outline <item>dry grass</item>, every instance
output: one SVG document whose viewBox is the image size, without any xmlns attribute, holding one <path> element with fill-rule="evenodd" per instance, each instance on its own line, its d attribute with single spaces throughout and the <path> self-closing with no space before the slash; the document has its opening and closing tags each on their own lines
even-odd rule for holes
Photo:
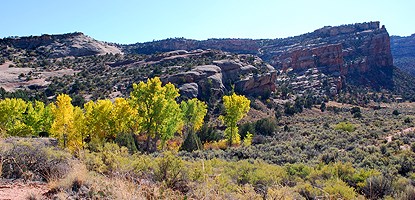
<svg viewBox="0 0 415 200">
<path fill-rule="evenodd" d="M 181 193 L 161 186 L 154 183 L 136 183 L 121 177 L 110 177 L 92 172 L 88 171 L 84 164 L 78 162 L 73 164 L 70 171 L 65 178 L 50 182 L 49 185 L 53 194 L 50 198 L 61 199 L 82 198 L 113 199 L 127 200 L 138 199 L 183 199 L 184 197 Z"/>
<path fill-rule="evenodd" d="M 71 187 L 74 181 L 76 180 L 83 183 L 85 182 L 87 177 L 88 177 L 88 171 L 86 168 L 86 166 L 78 162 L 74 162 L 72 163 L 71 164 L 71 168 L 67 175 L 62 179 L 50 181 L 49 183 L 49 187 L 52 188 L 67 188 Z"/>
</svg>

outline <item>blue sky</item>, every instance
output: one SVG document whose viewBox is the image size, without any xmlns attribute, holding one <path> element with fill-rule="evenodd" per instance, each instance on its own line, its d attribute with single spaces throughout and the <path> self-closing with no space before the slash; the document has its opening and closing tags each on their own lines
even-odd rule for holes
<svg viewBox="0 0 415 200">
<path fill-rule="evenodd" d="M 79 31 L 99 40 L 126 44 L 156 40 L 174 37 L 183 37 L 193 39 L 222 38 L 281 38 L 309 32 L 327 25 L 338 25 L 369 21 L 380 21 L 387 29 L 391 35 L 398 35 L 405 36 L 415 33 L 415 11 L 415 1 L 411 0 L 350 0 L 346 1 L 324 0 L 293 0 L 289 1 L 267 0 L 163 0 L 150 0 L 146 1 L 136 0 L 66 0 L 26 0 L 3 0 L 0 5 L 0 37 L 66 33 Z"/>
</svg>

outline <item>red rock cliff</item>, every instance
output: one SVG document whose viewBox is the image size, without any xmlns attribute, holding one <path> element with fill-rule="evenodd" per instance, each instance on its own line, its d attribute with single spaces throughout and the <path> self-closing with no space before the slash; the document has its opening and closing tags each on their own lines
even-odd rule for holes
<svg viewBox="0 0 415 200">
<path fill-rule="evenodd" d="M 130 45 L 124 49 L 128 52 L 149 53 L 174 50 L 178 48 L 187 50 L 198 49 L 218 49 L 235 53 L 248 53 L 257 55 L 278 69 L 286 70 L 290 69 L 297 70 L 305 70 L 309 68 L 319 68 L 322 72 L 338 76 L 342 76 L 354 83 L 359 84 L 380 84 L 376 81 L 380 79 L 390 78 L 389 73 L 393 66 L 393 61 L 390 46 L 390 41 L 389 34 L 383 26 L 381 28 L 379 22 L 369 22 L 333 27 L 329 26 L 298 36 L 281 39 L 251 40 L 252 39 L 212 39 L 200 41 L 183 39 L 172 39 L 140 44 Z M 386 74 L 389 77 L 376 77 L 380 74 Z M 380 73 L 379 70 L 384 70 L 384 72 Z"/>
<path fill-rule="evenodd" d="M 351 25 L 347 25 L 336 27 L 325 27 L 308 34 L 299 37 L 304 39 L 296 39 L 299 41 L 288 47 L 284 46 L 274 46 L 268 49 L 272 56 L 270 62 L 279 69 L 286 70 L 290 68 L 294 70 L 300 70 L 317 67 L 322 69 L 327 72 L 333 73 L 338 72 L 342 75 L 346 75 L 350 72 L 359 72 L 364 73 L 373 68 L 386 67 L 392 67 L 393 61 L 390 49 L 390 40 L 389 35 L 384 27 L 380 28 L 378 22 L 367 23 Z"/>
</svg>

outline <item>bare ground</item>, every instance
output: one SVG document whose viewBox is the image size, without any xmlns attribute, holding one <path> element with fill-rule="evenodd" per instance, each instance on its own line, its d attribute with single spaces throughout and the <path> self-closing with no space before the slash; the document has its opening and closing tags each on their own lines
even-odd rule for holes
<svg viewBox="0 0 415 200">
<path fill-rule="evenodd" d="M 411 132 L 415 131 L 415 127 L 411 127 L 407 128 L 401 131 L 397 131 L 393 133 L 392 133 L 385 137 L 385 138 L 387 141 L 387 143 L 392 142 L 393 137 L 398 136 L 409 133 L 410 132 Z"/>
<path fill-rule="evenodd" d="M 78 72 L 71 69 L 64 69 L 55 71 L 35 72 L 33 68 L 22 68 L 8 67 L 14 63 L 10 62 L 6 62 L 0 66 L 0 87 L 4 88 L 7 91 L 14 91 L 19 88 L 26 87 L 30 85 L 46 86 L 51 83 L 45 80 L 51 77 L 67 75 L 72 75 Z M 25 77 L 19 78 L 20 73 L 26 75 L 30 73 L 33 73 L 30 80 L 27 81 Z"/>
<path fill-rule="evenodd" d="M 28 199 L 28 197 L 33 196 L 31 197 L 41 198 L 43 194 L 47 192 L 49 189 L 47 185 L 47 183 L 41 182 L 24 182 L 19 180 L 15 181 L 0 179 L 0 200 L 4 200 L 8 199 L 13 200 L 21 200 Z"/>
</svg>

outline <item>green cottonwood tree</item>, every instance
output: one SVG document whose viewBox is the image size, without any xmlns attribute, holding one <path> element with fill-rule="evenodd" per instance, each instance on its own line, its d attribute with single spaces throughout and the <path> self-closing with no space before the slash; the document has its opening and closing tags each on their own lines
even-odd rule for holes
<svg viewBox="0 0 415 200">
<path fill-rule="evenodd" d="M 31 127 L 34 135 L 39 135 L 39 133 L 44 132 L 48 132 L 50 129 L 53 121 L 50 103 L 47 107 L 43 102 L 37 101 L 33 102 L 35 103 L 28 102 L 28 106 L 27 106 L 25 114 L 24 121 L 26 125 Z"/>
<path fill-rule="evenodd" d="M 142 120 L 139 121 L 141 129 L 141 133 L 147 137 L 146 148 L 146 152 L 154 151 L 156 142 L 160 139 L 163 145 L 169 139 L 171 139 L 180 128 L 182 124 L 182 120 L 180 107 L 176 100 L 179 95 L 178 89 L 173 84 L 169 83 L 164 86 L 158 77 L 146 80 L 147 82 L 141 82 L 137 84 L 133 84 L 133 90 L 130 94 L 131 105 L 137 110 L 137 117 Z M 152 146 L 150 146 L 152 142 L 152 138 L 154 140 Z"/>
<path fill-rule="evenodd" d="M 190 151 L 198 149 L 200 149 L 201 143 L 199 138 L 197 137 L 196 132 L 202 127 L 204 120 L 204 118 L 207 113 L 207 107 L 206 103 L 199 100 L 195 98 L 194 98 L 187 101 L 183 101 L 180 106 L 183 113 L 183 119 L 185 127 L 184 127 L 186 135 L 185 138 L 182 148 L 183 149 Z"/>
<path fill-rule="evenodd" d="M 24 114 L 28 106 L 28 103 L 21 99 L 12 98 L 12 99 L 7 98 L 0 101 L 0 135 L 5 133 L 5 134 L 13 136 L 26 136 L 32 134 L 32 130 L 24 122 Z"/>
</svg>

